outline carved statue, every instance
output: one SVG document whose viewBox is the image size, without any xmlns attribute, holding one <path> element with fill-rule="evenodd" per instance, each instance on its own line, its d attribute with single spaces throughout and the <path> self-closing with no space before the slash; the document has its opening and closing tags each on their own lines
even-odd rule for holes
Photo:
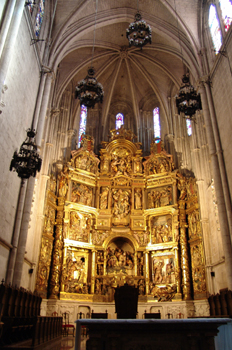
<svg viewBox="0 0 232 350">
<path fill-rule="evenodd" d="M 196 235 L 200 235 L 201 231 L 199 215 L 199 211 L 197 210 L 194 211 L 188 215 L 189 231 L 189 237 L 190 239 L 195 237 Z"/>
<path fill-rule="evenodd" d="M 164 265 L 164 261 L 162 260 L 154 260 L 153 264 L 154 278 L 154 283 L 162 283 L 163 279 L 163 276 L 162 269 Z"/>
<path fill-rule="evenodd" d="M 50 177 L 50 191 L 54 193 L 55 195 L 56 191 L 56 178 L 54 174 L 51 174 Z"/>
<path fill-rule="evenodd" d="M 109 189 L 108 187 L 104 187 L 103 189 L 102 187 L 102 193 L 100 195 L 100 209 L 107 209 L 108 205 L 108 199 Z"/>
<path fill-rule="evenodd" d="M 137 261 L 138 267 L 137 271 L 138 269 L 138 276 L 143 276 L 144 260 L 143 254 L 142 252 L 138 252 Z"/>
<path fill-rule="evenodd" d="M 67 193 L 68 187 L 68 167 L 65 165 L 64 164 L 63 170 L 59 176 L 58 175 L 59 183 L 59 188 L 58 192 L 60 197 L 65 197 Z"/>
<path fill-rule="evenodd" d="M 126 217 L 130 210 L 129 200 L 131 191 L 129 190 L 124 190 L 120 189 L 118 190 L 114 190 L 113 193 L 113 201 L 114 199 L 113 208 L 113 213 L 115 217 L 120 218 Z"/>
<path fill-rule="evenodd" d="M 151 209 L 149 208 L 154 208 L 154 191 L 150 191 L 148 194 L 148 208 Z"/>
<path fill-rule="evenodd" d="M 139 295 L 144 295 L 145 293 L 145 282 L 142 278 L 140 281 L 139 279 L 138 287 L 139 291 Z"/>
<path fill-rule="evenodd" d="M 184 176 L 182 174 L 178 173 L 177 172 L 178 180 L 178 190 L 180 191 L 179 200 L 185 200 L 187 193 L 186 184 L 186 180 Z"/>
<path fill-rule="evenodd" d="M 118 170 L 118 166 L 119 162 L 117 155 L 114 155 L 112 160 L 111 163 L 111 171 L 112 175 L 115 175 L 116 174 Z"/>
<path fill-rule="evenodd" d="M 142 190 L 140 188 L 136 188 L 135 191 L 134 195 L 135 199 L 135 209 L 142 209 Z"/>
</svg>

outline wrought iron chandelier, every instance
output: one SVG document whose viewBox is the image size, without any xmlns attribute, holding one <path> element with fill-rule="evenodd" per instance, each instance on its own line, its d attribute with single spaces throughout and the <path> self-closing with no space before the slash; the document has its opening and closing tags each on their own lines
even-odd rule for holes
<svg viewBox="0 0 232 350">
<path fill-rule="evenodd" d="M 103 87 L 97 80 L 94 76 L 95 72 L 94 68 L 92 67 L 88 69 L 88 75 L 82 80 L 77 84 L 75 92 L 75 98 L 79 99 L 81 104 L 85 105 L 88 108 L 93 108 L 95 104 L 99 102 L 102 103 L 104 94 Z"/>
<path fill-rule="evenodd" d="M 37 146 L 35 143 L 34 138 L 36 134 L 34 130 L 28 128 L 27 133 L 27 137 L 20 147 L 19 153 L 18 154 L 15 150 L 10 166 L 10 171 L 16 171 L 21 179 L 27 179 L 32 176 L 35 177 L 38 170 L 38 172 L 39 172 L 41 168 L 42 160 L 37 152 Z"/>
<path fill-rule="evenodd" d="M 130 23 L 129 27 L 126 31 L 126 35 L 128 39 L 130 48 L 133 45 L 141 48 L 148 43 L 152 44 L 151 43 L 151 28 L 149 24 L 148 26 L 144 20 L 143 21 L 141 15 L 139 11 L 135 14 L 135 22 Z"/>
<path fill-rule="evenodd" d="M 195 114 L 197 110 L 201 110 L 202 108 L 201 103 L 201 99 L 199 93 L 198 95 L 196 91 L 194 88 L 190 83 L 189 76 L 189 74 L 185 74 L 182 79 L 182 83 L 183 83 L 180 88 L 178 96 L 176 98 L 176 106 L 178 109 L 178 114 L 183 113 L 184 113 L 186 118 L 188 119 L 192 119 Z"/>
<path fill-rule="evenodd" d="M 92 54 L 91 66 L 88 70 L 88 73 L 86 77 L 79 82 L 78 83 L 75 90 L 75 98 L 78 98 L 80 101 L 80 105 L 84 105 L 88 108 L 94 108 L 94 105 L 99 102 L 102 103 L 104 94 L 103 87 L 97 80 L 94 75 L 95 75 L 95 71 L 92 62 L 93 62 L 93 58 L 95 42 L 96 21 L 97 13 L 98 0 L 96 0 L 95 26 L 94 27 L 94 36 Z"/>
</svg>

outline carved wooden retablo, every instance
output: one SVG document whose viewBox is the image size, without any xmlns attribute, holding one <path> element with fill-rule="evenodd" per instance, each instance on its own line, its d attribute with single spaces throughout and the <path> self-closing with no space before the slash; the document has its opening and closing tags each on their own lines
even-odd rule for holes
<svg viewBox="0 0 232 350">
<path fill-rule="evenodd" d="M 138 287 L 140 300 L 156 299 L 160 301 L 199 299 L 206 297 L 205 269 L 199 206 L 195 178 L 185 176 L 174 169 L 172 156 L 163 149 L 162 142 L 152 141 L 150 157 L 143 158 L 139 143 L 134 143 L 135 135 L 122 127 L 118 130 L 111 130 L 111 142 L 104 142 L 98 158 L 93 151 L 93 139 L 89 136 L 85 136 L 79 149 L 72 152 L 72 158 L 58 175 L 52 174 L 47 191 L 45 217 L 36 289 L 43 297 L 84 300 L 103 301 L 113 301 L 115 288 L 127 284 Z"/>
</svg>

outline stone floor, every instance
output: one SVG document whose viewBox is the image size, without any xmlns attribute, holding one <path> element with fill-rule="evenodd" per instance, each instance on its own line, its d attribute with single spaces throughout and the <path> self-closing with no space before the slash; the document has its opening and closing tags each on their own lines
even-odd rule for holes
<svg viewBox="0 0 232 350">
<path fill-rule="evenodd" d="M 51 347 L 51 350 L 74 350 L 75 346 L 75 337 L 68 335 L 70 336 L 63 337 L 61 343 L 59 344 L 57 344 L 53 347 Z M 85 350 L 86 348 L 86 343 L 87 337 L 82 337 L 81 340 L 81 350 Z"/>
</svg>

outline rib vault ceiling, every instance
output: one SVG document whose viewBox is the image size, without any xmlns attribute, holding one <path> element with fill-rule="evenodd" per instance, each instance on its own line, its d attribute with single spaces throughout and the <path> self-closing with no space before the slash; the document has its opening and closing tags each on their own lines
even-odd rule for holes
<svg viewBox="0 0 232 350">
<path fill-rule="evenodd" d="M 196 81 L 202 72 L 199 52 L 201 45 L 198 38 L 199 2 L 195 0 L 139 0 L 138 4 L 143 18 L 152 28 L 152 45 L 148 44 L 141 50 L 134 47 L 129 48 L 126 36 L 126 30 L 134 18 L 137 8 L 137 0 L 97 0 L 97 14 L 96 11 L 96 0 L 79 1 L 75 0 L 64 1 L 58 0 L 53 28 L 49 65 L 56 71 L 57 67 L 59 76 L 55 91 L 54 104 L 58 105 L 63 93 L 68 87 L 74 91 L 77 82 L 86 76 L 88 68 L 93 64 L 98 81 L 103 85 L 105 94 L 102 106 L 102 125 L 104 125 L 108 115 L 113 106 L 122 104 L 127 105 L 129 109 L 135 116 L 139 115 L 139 109 L 149 109 L 157 103 L 160 107 L 162 115 L 167 119 L 168 113 L 168 98 L 174 96 L 178 90 L 181 83 L 181 79 L 187 67 L 190 71 L 192 83 Z M 94 32 L 95 27 L 95 44 L 93 52 Z M 78 101 L 76 101 L 76 108 L 78 108 Z"/>
</svg>

